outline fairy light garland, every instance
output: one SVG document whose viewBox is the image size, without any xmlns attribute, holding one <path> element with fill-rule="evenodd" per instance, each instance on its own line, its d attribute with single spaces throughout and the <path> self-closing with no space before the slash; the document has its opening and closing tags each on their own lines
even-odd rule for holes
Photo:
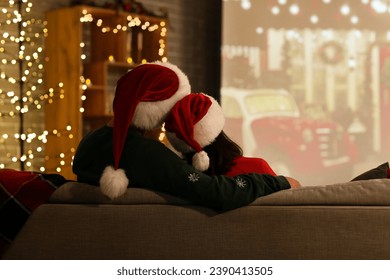
<svg viewBox="0 0 390 280">
<path fill-rule="evenodd" d="M 17 1 L 9 0 L 7 8 L 0 8 L 0 103 L 2 110 L 0 114 L 0 121 L 4 122 L 11 118 L 16 118 L 44 108 L 45 104 L 52 103 L 57 99 L 63 99 L 65 95 L 62 82 L 57 86 L 46 91 L 42 90 L 44 82 L 43 72 L 44 68 L 43 61 L 43 40 L 48 34 L 46 21 L 32 18 L 30 14 L 33 4 L 27 0 Z M 68 125 L 64 128 L 38 132 L 35 127 L 25 128 L 25 132 L 2 131 L 0 137 L 1 151 L 0 168 L 13 168 L 16 163 L 23 163 L 27 170 L 38 170 L 42 172 L 46 171 L 44 165 L 44 149 L 48 136 L 74 138 L 71 125 Z M 25 145 L 25 151 L 19 151 L 19 155 L 15 155 L 14 149 L 21 140 Z M 58 158 L 59 164 L 57 170 L 66 163 L 60 154 L 54 158 Z M 22 61 L 22 71 L 14 71 Z M 23 92 L 19 93 L 19 85 L 23 83 Z M 74 153 L 74 147 L 68 152 L 61 155 Z M 15 32 L 17 24 L 20 28 L 19 32 Z M 22 4 L 22 12 L 17 11 Z M 39 163 L 43 163 L 41 167 Z"/>
<path fill-rule="evenodd" d="M 50 136 L 61 137 L 66 137 L 70 139 L 74 138 L 72 131 L 72 127 L 68 124 L 65 129 L 59 130 L 54 128 L 51 132 L 46 130 L 39 134 L 31 130 L 24 134 L 16 133 L 12 135 L 5 133 L 0 136 L 0 144 L 4 145 L 8 140 L 12 140 L 19 141 L 20 138 L 27 143 L 39 142 L 34 149 L 30 149 L 24 154 L 20 156 L 16 156 L 9 153 L 6 154 L 6 158 L 8 158 L 8 163 L 0 162 L 0 168 L 6 168 L 7 164 L 14 163 L 21 161 L 25 162 L 28 168 L 29 167 L 33 166 L 32 160 L 36 158 L 45 158 L 45 160 L 52 158 L 61 159 L 59 162 L 60 167 L 64 165 L 64 155 L 71 155 L 75 152 L 75 148 L 73 148 L 67 153 L 62 153 L 58 155 L 51 157 L 46 156 L 43 154 L 44 150 L 43 146 L 48 142 L 47 138 Z M 41 172 L 45 172 L 45 167 L 41 166 L 39 169 Z"/>
<path fill-rule="evenodd" d="M 83 10 L 80 18 L 80 22 L 85 23 L 93 23 L 99 28 L 102 33 L 110 33 L 117 34 L 120 32 L 129 32 L 133 28 L 139 28 L 144 31 L 152 32 L 159 32 L 160 39 L 159 40 L 159 47 L 157 53 L 159 57 L 159 60 L 166 62 L 167 61 L 166 52 L 166 41 L 167 31 L 166 24 L 165 20 L 162 20 L 158 23 L 153 23 L 149 20 L 144 20 L 137 16 L 131 15 L 127 15 L 126 20 L 126 24 L 123 25 L 119 24 L 114 27 L 112 27 L 105 23 L 103 18 L 94 18 L 94 16 L 86 10 Z M 135 60 L 131 57 L 127 57 L 127 62 L 131 63 Z M 108 59 L 114 60 L 114 55 L 109 55 Z M 85 60 L 87 56 L 83 53 L 81 59 Z M 140 63 L 146 63 L 147 61 L 144 57 Z M 82 49 L 85 44 L 86 43 L 82 42 Z"/>
<path fill-rule="evenodd" d="M 334 15 L 339 20 L 339 14 L 349 23 L 351 27 L 355 27 L 363 20 L 367 20 L 359 14 L 361 14 L 359 5 L 363 5 L 369 12 L 371 17 L 373 13 L 381 15 L 390 14 L 390 1 L 386 0 L 365 0 L 343 1 L 321 0 L 313 1 L 314 4 L 320 6 L 318 9 L 302 9 L 308 7 L 308 1 L 299 1 L 302 3 L 298 3 L 294 0 L 277 0 L 269 1 L 268 7 L 261 7 L 268 9 L 271 15 L 277 17 L 283 17 L 289 15 L 303 18 L 308 24 L 315 26 L 329 21 L 329 15 L 318 15 L 322 12 L 315 13 L 316 10 L 321 9 L 321 6 L 319 5 L 330 6 L 336 6 Z M 252 6 L 252 2 L 254 3 L 257 1 L 247 0 L 239 0 L 242 9 L 248 11 L 257 8 Z M 237 0 L 224 0 L 226 1 L 237 2 Z"/>
</svg>

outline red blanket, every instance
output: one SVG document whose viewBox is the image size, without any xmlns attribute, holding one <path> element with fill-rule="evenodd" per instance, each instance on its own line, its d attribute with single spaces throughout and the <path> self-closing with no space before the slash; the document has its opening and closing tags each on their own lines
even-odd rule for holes
<svg viewBox="0 0 390 280">
<path fill-rule="evenodd" d="M 43 174 L 34 172 L 11 170 L 13 169 L 0 169 L 0 257 L 12 241 L 18 232 L 27 220 L 32 211 L 47 201 L 56 188 L 66 182 L 65 178 L 57 174 Z"/>
</svg>

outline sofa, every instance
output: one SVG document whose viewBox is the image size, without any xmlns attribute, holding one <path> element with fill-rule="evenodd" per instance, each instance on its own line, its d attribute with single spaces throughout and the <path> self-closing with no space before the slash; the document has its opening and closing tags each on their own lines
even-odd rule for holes
<svg viewBox="0 0 390 280">
<path fill-rule="evenodd" d="M 390 259 L 390 179 L 373 179 L 326 185 L 305 187 L 280 191 L 257 199 L 250 205 L 226 212 L 219 213 L 172 196 L 141 188 L 129 188 L 124 196 L 111 200 L 102 195 L 97 187 L 77 182 L 66 182 L 54 191 L 49 200 L 36 208 L 1 258 L 6 259 L 53 259 L 57 260 L 104 259 L 140 259 L 144 260 L 185 259 L 268 259 L 296 260 L 319 259 Z"/>
</svg>

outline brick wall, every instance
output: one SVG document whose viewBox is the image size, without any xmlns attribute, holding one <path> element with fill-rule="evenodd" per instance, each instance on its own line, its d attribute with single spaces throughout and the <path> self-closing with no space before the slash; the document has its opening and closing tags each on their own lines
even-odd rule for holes
<svg viewBox="0 0 390 280">
<path fill-rule="evenodd" d="M 222 0 L 199 0 L 195 1 L 185 0 L 138 0 L 148 9 L 155 11 L 162 9 L 167 10 L 169 19 L 168 34 L 168 57 L 171 62 L 177 65 L 188 75 L 194 92 L 205 92 L 219 99 L 220 77 L 220 56 L 221 12 Z M 19 142 L 11 139 L 15 133 L 19 133 L 19 118 L 0 118 L 0 167 L 19 169 L 20 165 L 12 162 L 12 156 L 19 156 Z M 31 0 L 32 5 L 32 17 L 44 19 L 45 11 L 69 5 L 70 1 L 58 0 L 47 0 L 43 1 Z M 44 130 L 43 110 L 35 110 L 25 114 L 25 129 L 40 132 Z M 34 161 L 34 166 L 26 169 L 37 170 L 43 163 L 43 153 L 40 153 Z M 5 99 L 0 99 L 1 112 L 9 111 L 13 106 Z M 13 87 L 0 79 L 0 88 L 4 94 Z M 13 74 L 18 69 L 2 66 L 1 70 Z M 0 7 L 8 7 L 8 1 L 1 1 Z M 12 136 L 7 139 L 2 138 L 3 133 Z M 106 0 L 98 0 L 97 4 L 106 2 Z M 32 151 L 38 147 L 31 147 Z M 17 94 L 17 86 L 14 90 Z"/>
<path fill-rule="evenodd" d="M 170 26 L 168 38 L 168 52 L 170 61 L 180 66 L 188 75 L 194 92 L 203 91 L 218 98 L 220 85 L 220 55 L 219 55 L 221 40 L 221 1 L 215 0 L 202 0 L 198 1 L 178 0 L 174 1 L 166 0 L 160 0 L 158 4 L 167 7 L 169 14 Z M 143 4 L 152 6 L 153 0 L 144 0 Z"/>
</svg>

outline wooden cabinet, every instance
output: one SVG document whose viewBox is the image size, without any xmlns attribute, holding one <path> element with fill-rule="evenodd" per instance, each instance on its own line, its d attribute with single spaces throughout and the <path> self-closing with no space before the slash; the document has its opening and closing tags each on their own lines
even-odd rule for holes
<svg viewBox="0 0 390 280">
<path fill-rule="evenodd" d="M 134 66 L 134 64 L 105 61 L 101 61 L 99 62 L 92 62 L 84 64 L 84 76 L 90 83 L 84 93 L 85 99 L 83 103 L 84 112 L 83 115 L 83 133 L 85 133 L 99 127 L 108 121 L 113 115 L 112 108 L 112 104 L 115 93 L 115 88 L 117 80 Z"/>
<path fill-rule="evenodd" d="M 54 95 L 47 103 L 45 107 L 45 123 L 48 134 L 45 148 L 47 173 L 59 173 L 69 179 L 75 179 L 71 167 L 73 156 L 79 142 L 84 134 L 106 123 L 112 116 L 112 104 L 116 83 L 119 77 L 137 65 L 141 63 L 167 59 L 166 35 L 167 31 L 167 19 L 127 13 L 122 11 L 85 6 L 76 6 L 49 11 L 46 15 L 48 34 L 45 44 L 46 59 L 45 64 L 45 85 L 48 90 L 53 89 Z"/>
</svg>

